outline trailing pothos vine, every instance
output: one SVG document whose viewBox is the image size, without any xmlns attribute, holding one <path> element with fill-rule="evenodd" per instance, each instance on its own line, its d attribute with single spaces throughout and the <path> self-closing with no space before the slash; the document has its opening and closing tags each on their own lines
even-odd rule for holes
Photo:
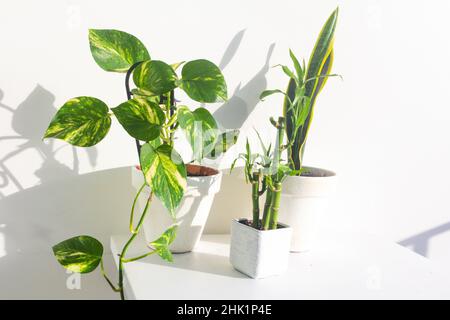
<svg viewBox="0 0 450 320">
<path fill-rule="evenodd" d="M 151 255 L 156 254 L 166 261 L 173 261 L 169 246 L 176 237 L 177 224 L 172 225 L 157 239 L 148 244 L 149 251 L 139 256 L 133 257 L 126 256 L 128 249 L 139 233 L 143 223 L 150 210 L 152 198 L 157 197 L 175 220 L 176 210 L 182 199 L 186 186 L 187 170 L 182 158 L 174 147 L 175 133 L 178 128 L 182 129 L 193 150 L 192 162 L 201 162 L 205 157 L 212 158 L 218 157 L 236 142 L 238 131 L 221 132 L 214 118 L 206 108 L 200 107 L 192 111 L 189 107 L 176 104 L 174 91 L 181 88 L 192 100 L 202 103 L 224 102 L 227 98 L 227 88 L 225 80 L 219 68 L 210 61 L 202 59 L 171 64 L 158 60 L 152 60 L 146 48 L 139 39 L 130 34 L 116 30 L 89 30 L 89 42 L 92 55 L 97 64 L 103 69 L 110 72 L 126 73 L 126 91 L 128 100 L 112 108 L 108 107 L 106 103 L 97 98 L 85 96 L 70 99 L 57 112 L 45 133 L 44 138 L 57 138 L 79 147 L 91 147 L 100 142 L 107 134 L 111 125 L 112 118 L 115 117 L 127 133 L 136 140 L 139 157 L 140 166 L 145 182 L 137 193 L 131 207 L 129 229 L 130 235 L 118 258 L 119 270 L 118 282 L 114 283 L 104 270 L 103 261 L 103 246 L 100 241 L 90 236 L 84 235 L 74 237 L 61 242 L 53 247 L 53 251 L 59 263 L 66 268 L 74 272 L 85 273 L 91 272 L 100 266 L 100 270 L 109 285 L 124 299 L 124 265 Z M 135 218 L 137 200 L 146 186 L 150 187 L 151 191 L 139 218 Z M 136 88 L 130 90 L 129 81 L 131 76 Z M 181 77 L 175 72 L 181 67 Z"/>
</svg>

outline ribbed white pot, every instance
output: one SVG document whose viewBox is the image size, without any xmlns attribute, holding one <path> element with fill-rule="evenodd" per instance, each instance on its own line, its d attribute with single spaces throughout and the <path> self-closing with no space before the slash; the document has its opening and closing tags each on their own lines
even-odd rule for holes
<svg viewBox="0 0 450 320">
<path fill-rule="evenodd" d="M 201 236 L 209 214 L 216 193 L 220 190 L 222 177 L 222 173 L 218 171 L 215 175 L 187 177 L 187 187 L 182 200 L 176 211 L 176 220 L 174 222 L 168 211 L 156 197 L 154 197 L 149 209 L 150 210 L 143 224 L 145 238 L 148 243 L 153 241 L 159 237 L 165 230 L 173 224 L 177 222 L 178 226 L 176 238 L 170 246 L 170 250 L 175 253 L 182 253 L 192 251 L 195 246 L 198 242 Z M 132 183 L 136 191 L 144 182 L 143 174 L 139 169 L 132 167 Z M 145 187 L 139 199 L 139 207 L 143 210 L 147 198 L 150 193 L 150 187 Z"/>
<path fill-rule="evenodd" d="M 289 226 L 279 223 L 280 228 L 273 230 L 258 230 L 240 222 L 238 219 L 233 219 L 231 228 L 230 261 L 234 268 L 252 278 L 258 279 L 281 274 L 285 272 L 288 266 L 290 244 L 291 240 L 292 230 Z"/>
<path fill-rule="evenodd" d="M 317 220 L 327 209 L 329 197 L 334 193 L 336 186 L 336 175 L 334 172 L 317 168 L 305 167 L 309 175 L 301 176 L 288 176 L 283 183 L 279 213 L 279 220 L 282 221 L 292 227 L 293 231 L 291 247 L 291 252 L 302 252 L 310 250 L 313 245 L 316 236 Z"/>
</svg>

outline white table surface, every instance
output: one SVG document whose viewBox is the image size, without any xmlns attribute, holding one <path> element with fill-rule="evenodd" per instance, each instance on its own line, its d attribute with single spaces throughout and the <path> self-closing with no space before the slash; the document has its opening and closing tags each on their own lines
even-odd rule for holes
<svg viewBox="0 0 450 320">
<path fill-rule="evenodd" d="M 258 280 L 251 279 L 232 268 L 228 260 L 229 248 L 229 235 L 205 235 L 192 253 L 174 254 L 174 263 L 164 262 L 156 255 L 125 265 L 126 286 L 125 291 L 128 299 L 216 299 L 220 300 L 239 299 L 450 299 L 450 271 L 446 271 L 429 260 L 399 245 L 373 236 L 347 233 L 328 233 L 327 239 L 318 239 L 314 249 L 306 253 L 291 253 L 288 271 L 284 275 Z M 138 237 L 126 256 L 131 257 L 147 252 L 143 239 Z M 117 255 L 128 236 L 112 236 L 111 241 L 112 254 Z"/>
</svg>

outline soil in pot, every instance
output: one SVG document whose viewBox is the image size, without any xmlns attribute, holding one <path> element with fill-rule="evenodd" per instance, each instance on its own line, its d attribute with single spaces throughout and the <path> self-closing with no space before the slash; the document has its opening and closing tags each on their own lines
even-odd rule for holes
<svg viewBox="0 0 450 320">
<path fill-rule="evenodd" d="M 328 177 L 335 176 L 335 173 L 327 170 L 310 167 L 303 167 L 304 171 L 301 174 L 301 176 L 306 177 Z"/>
<path fill-rule="evenodd" d="M 258 228 L 255 228 L 252 226 L 253 220 L 246 219 L 244 218 L 245 219 L 240 219 L 238 222 L 240 223 L 248 226 L 258 230 L 265 231 L 262 227 L 262 222 L 260 219 L 259 223 Z M 287 227 L 281 224 L 277 224 L 277 229 L 281 229 Z M 269 230 L 265 230 L 266 231 L 268 231 Z"/>
<path fill-rule="evenodd" d="M 209 167 L 198 165 L 192 164 L 188 164 L 186 165 L 187 175 L 189 177 L 198 177 L 211 176 L 219 174 L 219 171 L 215 169 Z M 136 167 L 139 171 L 142 168 L 138 165 Z"/>
</svg>

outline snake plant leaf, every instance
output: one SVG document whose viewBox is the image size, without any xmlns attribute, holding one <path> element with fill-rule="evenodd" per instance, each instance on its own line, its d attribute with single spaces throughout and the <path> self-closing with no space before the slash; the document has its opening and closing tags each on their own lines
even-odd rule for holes
<svg viewBox="0 0 450 320">
<path fill-rule="evenodd" d="M 175 72 L 171 66 L 162 61 L 156 60 L 150 60 L 152 61 L 147 61 L 137 66 L 133 74 L 133 80 L 136 86 L 141 89 L 153 95 L 159 95 L 164 94 L 176 88 L 177 76 Z"/>
<path fill-rule="evenodd" d="M 146 182 L 151 188 L 155 195 L 159 198 L 162 203 L 169 211 L 172 217 L 175 218 L 175 211 L 180 203 L 186 188 L 186 168 L 180 155 L 169 145 L 163 144 L 155 148 L 151 143 L 147 143 L 142 146 L 141 150 L 140 161 Z"/>
<path fill-rule="evenodd" d="M 211 159 L 215 159 L 219 157 L 221 155 L 226 152 L 237 142 L 239 135 L 239 130 L 235 129 L 233 130 L 229 130 L 220 134 L 214 147 L 209 153 L 205 155 L 207 158 Z"/>
<path fill-rule="evenodd" d="M 178 109 L 178 113 L 177 117 L 180 127 L 184 132 L 187 139 L 193 150 L 193 158 L 198 162 L 215 147 L 216 142 L 218 138 L 218 125 L 214 118 L 207 109 L 201 107 L 191 112 L 187 106 L 180 106 Z"/>
<path fill-rule="evenodd" d="M 286 96 L 283 107 L 283 112 L 286 119 L 286 132 L 291 145 L 288 151 L 288 157 L 293 169 L 300 170 L 304 151 L 304 147 L 312 119 L 314 110 L 315 101 L 319 93 L 323 88 L 327 80 L 331 70 L 333 62 L 333 53 L 334 35 L 339 11 L 338 7 L 330 16 L 324 25 L 319 35 L 309 61 L 305 79 L 315 79 L 304 84 L 304 90 L 299 90 L 295 81 L 290 79 L 286 92 Z M 299 128 L 296 124 L 298 124 L 295 114 L 300 114 L 298 109 L 302 107 L 304 100 L 297 97 L 299 95 L 304 96 L 309 98 L 308 105 L 309 110 L 306 119 L 303 119 L 304 114 L 301 114 L 303 125 Z M 291 103 L 296 100 L 295 104 Z M 294 60 L 293 55 L 290 56 Z"/>
<path fill-rule="evenodd" d="M 148 99 L 142 98 L 134 98 L 127 101 L 112 109 L 113 112 L 124 129 L 127 131 L 129 135 L 136 139 L 143 141 L 151 141 L 159 136 L 165 119 L 164 113 L 158 104 Z"/>
<path fill-rule="evenodd" d="M 170 227 L 159 237 L 159 238 L 154 241 L 150 243 L 150 245 L 157 253 L 161 258 L 167 261 L 172 262 L 173 262 L 173 260 L 171 252 L 169 249 L 169 245 L 174 241 L 176 237 L 176 233 L 178 226 L 179 225 L 174 225 Z"/>
<path fill-rule="evenodd" d="M 98 240 L 92 237 L 84 235 L 80 235 L 66 240 L 59 243 L 53 247 L 53 252 L 58 262 L 65 268 L 73 272 L 80 273 L 89 273 L 96 269 L 101 261 L 103 253 L 103 246 Z"/>
<path fill-rule="evenodd" d="M 329 72 L 324 73 L 324 68 L 330 70 L 331 70 L 333 59 L 333 52 L 334 36 L 337 23 L 339 9 L 337 8 L 330 16 L 323 27 L 319 35 L 309 61 L 308 66 L 307 74 L 306 78 L 308 79 L 320 76 L 329 73 Z M 306 96 L 312 97 L 315 90 L 321 91 L 326 81 L 326 77 L 325 79 L 317 79 L 314 81 L 306 84 Z"/>
<path fill-rule="evenodd" d="M 192 99 L 199 102 L 206 103 L 222 102 L 227 100 L 227 86 L 224 77 L 219 68 L 213 63 L 207 60 L 201 59 L 192 61 L 185 64 L 182 69 L 182 78 L 180 82 L 180 86 L 188 95 Z"/>
<path fill-rule="evenodd" d="M 109 131 L 111 124 L 111 119 L 109 114 L 107 105 L 100 100 L 92 97 L 77 97 L 68 101 L 61 107 L 53 118 L 43 138 L 54 138 L 63 140 L 73 145 L 81 147 L 89 147 L 95 145 L 103 139 Z"/>
<path fill-rule="evenodd" d="M 147 50 L 140 40 L 134 36 L 125 32 L 116 30 L 89 29 L 89 37 L 90 49 L 93 57 L 97 64 L 103 69 L 107 71 L 118 72 L 126 72 L 135 63 L 143 61 L 150 60 L 150 56 Z"/>
</svg>

